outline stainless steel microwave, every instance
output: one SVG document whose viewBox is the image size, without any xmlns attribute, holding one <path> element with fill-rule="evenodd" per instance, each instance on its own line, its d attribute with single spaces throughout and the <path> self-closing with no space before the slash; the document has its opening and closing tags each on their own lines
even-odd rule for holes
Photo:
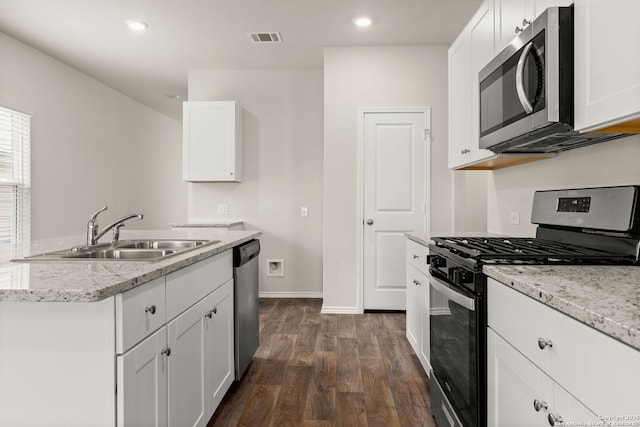
<svg viewBox="0 0 640 427">
<path fill-rule="evenodd" d="M 574 46 L 573 7 L 554 7 L 546 10 L 519 34 L 486 66 L 479 72 L 479 112 L 480 116 L 479 145 L 498 153 L 507 152 L 517 153 L 558 152 L 622 136 L 622 134 L 581 134 L 574 131 L 574 71 L 573 52 Z"/>
</svg>

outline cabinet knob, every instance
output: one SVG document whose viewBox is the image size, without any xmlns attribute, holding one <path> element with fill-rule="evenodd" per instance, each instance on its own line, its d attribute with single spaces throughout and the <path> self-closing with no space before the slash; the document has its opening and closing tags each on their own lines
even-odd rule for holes
<svg viewBox="0 0 640 427">
<path fill-rule="evenodd" d="M 531 21 L 526 19 L 525 17 L 522 22 L 522 26 L 525 27 L 531 24 Z"/>
<path fill-rule="evenodd" d="M 145 308 L 145 312 L 148 313 L 152 314 L 152 315 L 156 313 L 156 306 L 154 305 L 152 305 Z"/>
<path fill-rule="evenodd" d="M 517 34 L 523 31 L 524 29 L 520 27 L 516 26 L 515 29 L 515 34 Z"/>
<path fill-rule="evenodd" d="M 413 282 L 415 286 L 419 286 L 421 283 L 417 280 L 414 279 Z"/>
<path fill-rule="evenodd" d="M 161 354 L 166 355 L 168 358 L 171 354 L 171 349 L 168 347 L 164 348 L 161 352 Z"/>
<path fill-rule="evenodd" d="M 533 405 L 536 412 L 538 412 L 542 409 L 548 410 L 548 406 L 546 402 L 538 400 L 539 399 L 534 399 Z"/>
<path fill-rule="evenodd" d="M 547 347 L 553 347 L 553 344 L 551 340 L 549 340 L 542 338 L 538 338 L 538 347 L 542 350 L 543 350 Z"/>
<path fill-rule="evenodd" d="M 413 259 L 418 259 L 419 257 L 419 255 L 414 254 L 413 257 Z"/>
<path fill-rule="evenodd" d="M 548 421 L 551 426 L 555 426 L 556 423 L 562 424 L 564 421 L 562 417 L 558 415 L 558 416 L 555 415 L 551 413 L 549 413 L 548 417 Z"/>
<path fill-rule="evenodd" d="M 367 219 L 366 222 L 367 225 L 372 225 L 374 223 L 373 219 Z"/>
</svg>

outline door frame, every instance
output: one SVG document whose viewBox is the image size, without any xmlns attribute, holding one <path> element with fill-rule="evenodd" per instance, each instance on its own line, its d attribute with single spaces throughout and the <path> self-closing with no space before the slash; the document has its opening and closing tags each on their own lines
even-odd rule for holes
<svg viewBox="0 0 640 427">
<path fill-rule="evenodd" d="M 363 225 L 364 217 L 364 132 L 366 114 L 377 113 L 423 113 L 425 117 L 425 133 L 424 137 L 425 143 L 424 157 L 425 173 L 423 178 L 426 182 L 423 207 L 423 225 L 425 234 L 430 235 L 430 219 L 431 169 L 430 165 L 431 153 L 431 107 L 359 107 L 357 114 L 357 142 L 356 191 L 357 198 L 356 223 L 356 238 L 357 244 L 356 253 L 357 309 L 357 313 L 364 313 L 364 229 Z"/>
</svg>

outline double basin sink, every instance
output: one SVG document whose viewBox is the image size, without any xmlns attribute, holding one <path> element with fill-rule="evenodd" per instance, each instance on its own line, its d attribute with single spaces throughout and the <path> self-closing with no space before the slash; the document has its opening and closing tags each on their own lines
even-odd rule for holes
<svg viewBox="0 0 640 427">
<path fill-rule="evenodd" d="M 25 262 L 40 261 L 70 261 L 74 260 L 81 261 L 95 260 L 104 261 L 108 260 L 127 261 L 147 261 L 151 262 L 161 260 L 173 255 L 178 255 L 194 249 L 218 243 L 220 240 L 177 240 L 155 239 L 146 239 L 142 240 L 125 240 L 112 244 L 100 244 L 89 246 L 85 246 L 33 255 L 20 259 L 12 260 Z"/>
</svg>

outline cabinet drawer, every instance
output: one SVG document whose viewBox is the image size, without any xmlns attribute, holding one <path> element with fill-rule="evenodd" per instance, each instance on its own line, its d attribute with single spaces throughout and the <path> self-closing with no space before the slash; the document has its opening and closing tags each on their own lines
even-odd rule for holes
<svg viewBox="0 0 640 427">
<path fill-rule="evenodd" d="M 167 321 L 171 320 L 211 292 L 233 277 L 232 256 L 232 251 L 229 250 L 204 260 L 168 275 L 166 277 L 167 313 Z"/>
<path fill-rule="evenodd" d="M 598 415 L 607 416 L 619 414 L 637 414 L 640 410 L 640 405 L 637 398 L 637 384 L 640 384 L 640 352 L 598 331 L 492 279 L 487 279 L 488 323 L 490 327 L 515 347 L 529 359 Z M 552 342 L 551 346 L 540 349 L 538 342 L 540 338 Z"/>
<path fill-rule="evenodd" d="M 166 304 L 165 299 L 165 281 L 163 277 L 122 293 L 116 295 L 116 352 L 121 355 L 134 345 L 159 328 L 165 323 Z"/>
<path fill-rule="evenodd" d="M 420 244 L 412 240 L 407 239 L 406 252 L 407 262 L 415 267 L 420 271 L 425 274 L 429 274 L 429 266 L 427 262 L 427 256 L 429 252 L 428 247 Z"/>
</svg>

